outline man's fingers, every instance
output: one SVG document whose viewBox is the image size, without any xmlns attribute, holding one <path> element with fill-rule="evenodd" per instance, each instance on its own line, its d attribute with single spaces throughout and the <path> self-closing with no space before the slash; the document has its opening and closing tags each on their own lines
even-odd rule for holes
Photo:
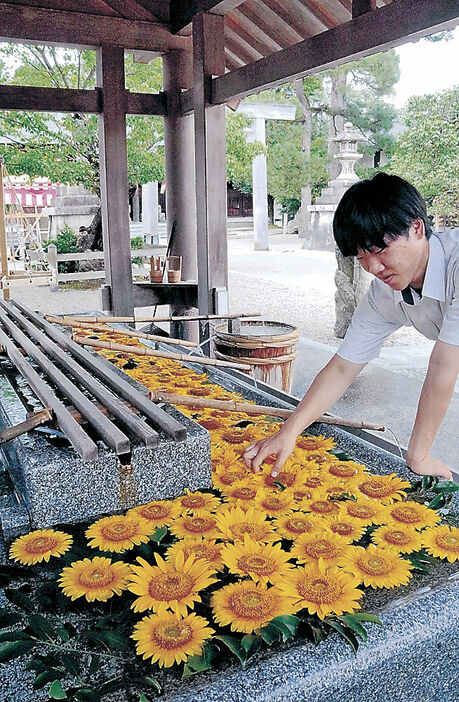
<svg viewBox="0 0 459 702">
<path fill-rule="evenodd" d="M 288 453 L 287 455 L 283 452 L 279 452 L 277 459 L 273 466 L 271 473 L 271 477 L 276 477 L 283 466 L 288 456 Z"/>
<path fill-rule="evenodd" d="M 261 445 L 256 456 L 252 460 L 252 470 L 255 472 L 259 472 L 260 467 L 264 460 L 273 451 L 269 447 Z"/>
</svg>

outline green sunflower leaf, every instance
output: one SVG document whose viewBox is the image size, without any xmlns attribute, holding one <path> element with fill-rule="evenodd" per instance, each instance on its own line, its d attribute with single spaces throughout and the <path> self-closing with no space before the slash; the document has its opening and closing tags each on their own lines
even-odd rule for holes
<svg viewBox="0 0 459 702">
<path fill-rule="evenodd" d="M 157 694 L 161 694 L 162 690 L 162 687 L 158 681 L 150 676 L 145 676 L 143 680 L 148 686 L 154 689 L 159 693 Z"/>
<path fill-rule="evenodd" d="M 92 655 L 90 659 L 89 667 L 88 670 L 88 674 L 91 679 L 93 675 L 98 672 L 101 666 L 101 661 L 99 656 L 93 655 Z"/>
<path fill-rule="evenodd" d="M 309 619 L 303 620 L 303 624 L 306 628 L 309 637 L 314 643 L 317 646 L 323 641 L 327 638 L 328 632 L 322 624 L 317 624 Z"/>
<path fill-rule="evenodd" d="M 30 641 L 31 639 L 30 635 L 26 632 L 22 630 L 18 630 L 14 631 L 8 631 L 0 633 L 0 643 L 8 641 Z"/>
<path fill-rule="evenodd" d="M 188 658 L 184 665 L 182 676 L 182 678 L 188 677 L 195 674 L 212 668 L 212 664 L 205 659 L 205 656 L 201 655 L 196 655 Z"/>
<path fill-rule="evenodd" d="M 358 640 L 354 634 L 349 627 L 346 627 L 336 620 L 332 619 L 327 619 L 326 622 L 329 626 L 336 630 L 340 635 L 351 647 L 356 656 L 358 650 L 359 644 Z"/>
<path fill-rule="evenodd" d="M 144 693 L 141 693 L 139 700 L 139 702 L 149 702 L 148 698 L 146 697 Z"/>
<path fill-rule="evenodd" d="M 353 619 L 351 614 L 349 617 L 345 615 L 346 616 L 338 616 L 339 620 L 343 622 L 345 626 L 353 630 L 353 632 L 365 642 L 368 640 L 368 634 L 365 628 L 360 623 Z"/>
<path fill-rule="evenodd" d="M 31 641 L 26 641 L 20 640 L 18 641 L 12 641 L 8 642 L 0 648 L 0 663 L 4 663 L 14 659 L 22 655 L 29 653 L 34 647 L 35 643 Z"/>
<path fill-rule="evenodd" d="M 71 653 L 64 653 L 61 657 L 61 661 L 63 666 L 68 674 L 76 678 L 80 674 L 81 670 L 81 665 L 80 661 L 78 657 Z"/>
<path fill-rule="evenodd" d="M 20 590 L 16 589 L 11 589 L 9 588 L 4 590 L 4 594 L 9 601 L 20 609 L 26 612 L 34 612 L 36 608 L 32 600 Z"/>
<path fill-rule="evenodd" d="M 345 615 L 346 617 L 350 617 L 356 621 L 361 622 L 363 621 L 375 623 L 379 625 L 383 624 L 379 617 L 375 615 L 369 613 L 361 612 L 357 612 L 349 615 Z"/>
<path fill-rule="evenodd" d="M 15 625 L 22 621 L 22 617 L 17 613 L 3 606 L 0 610 L 0 629 L 10 627 Z"/>
<path fill-rule="evenodd" d="M 61 683 L 59 679 L 56 679 L 51 685 L 49 692 L 49 699 L 56 699 L 58 700 L 67 699 L 67 694 L 63 689 Z"/>
<path fill-rule="evenodd" d="M 63 670 L 46 670 L 37 674 L 33 683 L 33 689 L 37 690 L 43 688 L 47 684 L 56 680 L 60 680 L 63 675 Z"/>
<path fill-rule="evenodd" d="M 262 640 L 261 636 L 251 635 L 245 635 L 241 641 L 241 646 L 246 652 L 247 659 L 255 654 L 259 650 L 261 646 Z"/>
<path fill-rule="evenodd" d="M 268 624 L 259 630 L 259 633 L 263 640 L 269 645 L 273 643 L 281 640 L 282 634 L 280 630 L 276 627 L 271 624 Z"/>
<path fill-rule="evenodd" d="M 229 635 L 220 635 L 218 636 L 213 636 L 214 640 L 221 641 L 239 660 L 243 664 L 245 664 L 247 658 L 245 649 L 242 647 L 240 639 L 236 637 Z"/>
<path fill-rule="evenodd" d="M 103 697 L 106 695 L 113 694 L 119 691 L 124 688 L 124 681 L 122 676 L 118 676 L 110 680 L 104 682 L 97 686 L 96 690 L 99 697 Z"/>
<path fill-rule="evenodd" d="M 28 622 L 36 637 L 44 641 L 48 641 L 57 638 L 57 633 L 51 624 L 46 618 L 39 614 L 33 614 L 28 616 Z"/>
<path fill-rule="evenodd" d="M 75 692 L 73 696 L 75 700 L 78 700 L 78 702 L 100 702 L 100 697 L 94 689 L 90 688 L 84 687 Z"/>
<path fill-rule="evenodd" d="M 150 536 L 150 540 L 154 542 L 160 544 L 163 539 L 166 535 L 168 531 L 168 529 L 166 526 L 162 526 L 157 528 L 154 533 Z"/>
<path fill-rule="evenodd" d="M 92 631 L 87 633 L 87 637 L 91 642 L 103 644 L 108 650 L 125 650 L 127 646 L 125 638 L 119 633 L 113 630 L 107 631 Z"/>
<path fill-rule="evenodd" d="M 431 489 L 437 485 L 439 481 L 439 478 L 435 476 L 426 476 L 420 481 L 421 483 L 421 488 L 426 491 Z"/>
<path fill-rule="evenodd" d="M 296 636 L 300 620 L 299 618 L 293 615 L 280 615 L 282 616 L 275 617 L 270 623 L 280 630 L 286 639 Z"/>
<path fill-rule="evenodd" d="M 432 492 L 439 494 L 444 494 L 448 493 L 449 494 L 459 491 L 459 483 L 454 481 L 448 481 L 439 484 L 432 488 Z"/>
<path fill-rule="evenodd" d="M 445 506 L 447 502 L 445 494 L 437 494 L 429 504 L 428 507 L 433 510 L 438 509 L 440 509 Z"/>
</svg>

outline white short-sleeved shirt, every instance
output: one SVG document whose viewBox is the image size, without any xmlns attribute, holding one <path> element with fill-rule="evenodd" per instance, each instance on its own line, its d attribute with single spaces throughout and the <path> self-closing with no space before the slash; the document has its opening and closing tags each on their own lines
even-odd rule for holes
<svg viewBox="0 0 459 702">
<path fill-rule="evenodd" d="M 429 257 L 421 296 L 411 289 L 414 305 L 405 302 L 401 291 L 395 291 L 381 281 L 375 278 L 356 309 L 351 324 L 343 341 L 337 352 L 340 357 L 355 363 L 365 363 L 377 357 L 386 338 L 394 331 L 402 326 L 412 326 L 428 339 L 439 340 L 454 345 L 459 345 L 459 229 L 453 229 L 443 233 L 433 234 L 429 240 Z"/>
</svg>

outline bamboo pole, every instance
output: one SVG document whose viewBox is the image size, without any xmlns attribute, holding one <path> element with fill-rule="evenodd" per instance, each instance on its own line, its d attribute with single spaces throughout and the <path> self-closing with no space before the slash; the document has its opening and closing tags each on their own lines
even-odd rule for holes
<svg viewBox="0 0 459 702">
<path fill-rule="evenodd" d="M 154 317 L 121 317 L 87 316 L 81 316 L 67 315 L 67 319 L 79 322 L 104 323 L 129 322 L 133 323 L 156 322 L 166 322 L 189 321 L 207 320 L 234 319 L 252 317 L 259 317 L 262 313 L 242 313 L 240 314 L 210 315 L 180 316 Z"/>
<path fill-rule="evenodd" d="M 134 346 L 96 340 L 90 339 L 86 337 L 80 337 L 74 333 L 73 340 L 82 345 L 92 346 L 96 348 L 100 348 L 127 353 L 134 355 L 142 355 L 175 360 L 190 363 L 196 363 L 202 365 L 216 366 L 230 368 L 238 370 L 246 371 L 250 366 L 227 362 L 207 357 L 195 356 L 155 350 L 142 346 Z"/>
<path fill-rule="evenodd" d="M 36 411 L 24 421 L 16 425 L 0 430 L 0 444 L 6 443 L 8 441 L 30 431 L 39 426 L 48 422 L 52 419 L 53 415 L 52 409 L 47 407 L 41 410 Z"/>
<path fill-rule="evenodd" d="M 215 399 L 169 394 L 159 390 L 149 392 L 151 401 L 164 401 L 172 404 L 183 405 L 213 409 L 217 409 L 230 412 L 241 412 L 253 415 L 263 415 L 279 417 L 286 419 L 292 414 L 293 410 L 239 402 L 232 400 L 213 400 Z M 344 418 L 322 415 L 314 421 L 329 424 L 378 431 L 385 431 L 385 427 L 366 423 L 362 421 L 350 420 Z"/>
<path fill-rule="evenodd" d="M 1 273 L 1 277 L 3 278 L 8 276 L 8 260 L 7 251 L 6 234 L 4 210 L 3 181 L 4 161 L 3 156 L 0 156 L 0 251 Z M 10 299 L 10 291 L 8 287 L 3 288 L 3 299 L 8 300 Z"/>
<path fill-rule="evenodd" d="M 129 329 L 123 330 L 95 323 L 75 322 L 73 319 L 66 316 L 60 317 L 56 317 L 52 315 L 46 315 L 45 319 L 50 322 L 66 326 L 88 330 L 98 331 L 106 333 L 125 333 L 126 335 L 164 343 L 178 344 L 187 347 L 197 348 L 198 344 L 194 342 L 168 337 L 164 337 L 159 335 L 148 334 Z"/>
</svg>

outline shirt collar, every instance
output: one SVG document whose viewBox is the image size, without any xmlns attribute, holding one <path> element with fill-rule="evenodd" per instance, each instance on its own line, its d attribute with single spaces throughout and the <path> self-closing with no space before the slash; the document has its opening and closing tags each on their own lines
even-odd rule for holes
<svg viewBox="0 0 459 702">
<path fill-rule="evenodd" d="M 429 255 L 422 291 L 422 297 L 427 297 L 441 301 L 445 301 L 445 283 L 446 261 L 444 251 L 441 242 L 434 233 L 429 240 Z M 395 299 L 397 303 L 403 301 L 402 291 L 394 291 Z"/>
</svg>

